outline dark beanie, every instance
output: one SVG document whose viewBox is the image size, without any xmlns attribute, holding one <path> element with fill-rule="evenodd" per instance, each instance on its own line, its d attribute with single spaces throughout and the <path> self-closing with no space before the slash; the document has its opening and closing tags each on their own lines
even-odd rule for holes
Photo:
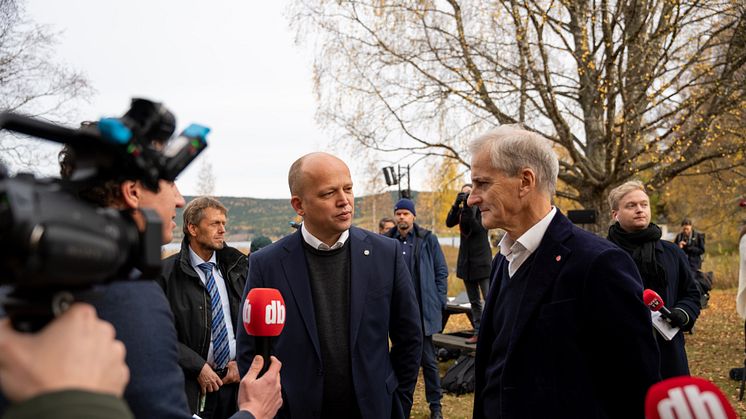
<svg viewBox="0 0 746 419">
<path fill-rule="evenodd" d="M 272 241 L 268 238 L 264 236 L 258 236 L 251 241 L 250 248 L 250 252 L 254 252 L 272 243 Z"/>
<path fill-rule="evenodd" d="M 413 201 L 409 199 L 405 198 L 402 198 L 395 204 L 394 209 L 394 213 L 398 210 L 403 209 L 410 211 L 412 214 L 416 216 L 415 206 Z"/>
</svg>

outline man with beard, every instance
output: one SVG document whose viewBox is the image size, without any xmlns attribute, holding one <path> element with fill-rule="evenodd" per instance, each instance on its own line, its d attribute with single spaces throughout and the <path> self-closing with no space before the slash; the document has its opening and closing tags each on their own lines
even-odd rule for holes
<svg viewBox="0 0 746 419">
<path fill-rule="evenodd" d="M 686 256 L 675 244 L 661 240 L 661 229 L 651 221 L 651 214 L 649 198 L 642 183 L 638 181 L 629 181 L 610 191 L 608 199 L 614 224 L 609 227 L 608 239 L 619 246 L 631 255 L 642 277 L 644 287 L 657 292 L 671 312 L 667 319 L 672 327 L 678 327 L 683 331 L 691 330 L 700 312 L 700 295 L 691 273 Z M 660 372 L 663 379 L 683 375 L 689 375 L 689 370 L 683 333 L 679 331 L 670 342 L 660 334 L 655 333 L 661 356 Z"/>
<path fill-rule="evenodd" d="M 428 230 L 415 223 L 416 213 L 414 202 L 406 198 L 401 198 L 394 207 L 396 226 L 385 234 L 399 241 L 402 249 L 402 254 L 414 282 L 415 290 L 420 311 L 423 334 L 423 343 L 421 363 L 425 382 L 426 399 L 429 405 L 432 419 L 443 419 L 441 402 L 442 394 L 438 365 L 432 336 L 442 330 L 442 313 L 446 306 L 448 268 L 436 235 Z"/>
<path fill-rule="evenodd" d="M 184 372 L 187 400 L 191 411 L 206 419 L 222 419 L 231 416 L 237 409 L 236 405 L 239 377 L 235 356 L 235 337 L 240 299 L 247 275 L 247 257 L 236 249 L 228 246 L 224 243 L 227 209 L 216 199 L 209 197 L 197 197 L 185 207 L 183 215 L 183 227 L 184 237 L 180 252 L 166 259 L 159 283 L 164 290 L 174 314 L 179 343 L 179 364 Z"/>
</svg>

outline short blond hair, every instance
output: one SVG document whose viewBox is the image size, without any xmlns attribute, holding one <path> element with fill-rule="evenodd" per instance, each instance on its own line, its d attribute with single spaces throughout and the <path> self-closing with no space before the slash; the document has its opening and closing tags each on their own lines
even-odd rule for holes
<svg viewBox="0 0 746 419">
<path fill-rule="evenodd" d="M 631 192 L 636 190 L 640 190 L 647 193 L 644 185 L 641 181 L 637 180 L 631 180 L 622 184 L 611 190 L 608 196 L 608 202 L 611 210 L 619 210 L 619 203 L 624 196 Z"/>
</svg>

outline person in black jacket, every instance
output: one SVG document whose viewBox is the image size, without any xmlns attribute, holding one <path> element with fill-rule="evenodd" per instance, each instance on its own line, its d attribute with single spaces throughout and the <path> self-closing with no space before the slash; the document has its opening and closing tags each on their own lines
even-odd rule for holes
<svg viewBox="0 0 746 419">
<path fill-rule="evenodd" d="M 488 237 L 488 231 L 482 225 L 480 208 L 468 206 L 467 200 L 472 188 L 472 184 L 464 184 L 446 218 L 446 227 L 452 227 L 458 224 L 460 233 L 460 241 L 457 265 L 457 276 L 463 280 L 471 307 L 472 317 L 475 333 L 465 342 L 476 345 L 480 326 L 480 321 L 482 314 L 482 299 L 480 295 L 480 288 L 485 299 L 489 289 L 489 280 L 492 255 Z"/>
<path fill-rule="evenodd" d="M 693 273 L 695 273 L 701 269 L 702 261 L 705 250 L 705 237 L 703 233 L 693 230 L 692 222 L 688 219 L 684 219 L 681 224 L 682 230 L 675 238 L 674 243 L 678 245 L 684 252 L 687 255 L 688 261 Z"/>
<path fill-rule="evenodd" d="M 608 238 L 631 255 L 642 277 L 644 288 L 656 291 L 663 299 L 664 304 L 671 312 L 667 319 L 672 327 L 678 327 L 683 331 L 691 330 L 700 312 L 700 294 L 683 251 L 672 243 L 661 239 L 661 229 L 651 221 L 651 212 L 648 196 L 642 183 L 638 181 L 629 181 L 610 191 L 608 199 L 615 223 L 610 226 Z M 666 340 L 661 334 L 655 333 L 660 353 L 660 370 L 662 379 L 683 375 L 689 375 L 689 370 L 685 347 L 684 333 L 679 332 L 670 340 Z"/>
<path fill-rule="evenodd" d="M 247 257 L 237 249 L 227 246 L 224 241 L 227 210 L 218 200 L 208 197 L 198 197 L 191 201 L 184 210 L 183 219 L 184 237 L 180 252 L 164 260 L 164 268 L 158 281 L 165 293 L 174 314 L 179 344 L 179 364 L 184 372 L 187 400 L 191 411 L 206 419 L 213 418 L 222 419 L 230 416 L 237 410 L 236 401 L 238 386 L 240 379 L 235 358 L 235 337 L 241 294 L 246 281 L 247 267 Z"/>
</svg>

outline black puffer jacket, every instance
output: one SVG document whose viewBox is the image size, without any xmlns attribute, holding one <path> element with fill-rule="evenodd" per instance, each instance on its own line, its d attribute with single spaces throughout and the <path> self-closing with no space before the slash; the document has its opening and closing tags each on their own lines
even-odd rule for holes
<svg viewBox="0 0 746 419">
<path fill-rule="evenodd" d="M 188 240 L 184 238 L 180 252 L 165 259 L 161 275 L 157 281 L 164 290 L 174 316 L 179 345 L 179 364 L 184 372 L 187 399 L 192 412 L 197 412 L 199 403 L 200 387 L 197 378 L 206 361 L 210 345 L 212 316 L 209 293 L 190 263 Z M 248 269 L 248 257 L 236 249 L 226 245 L 223 249 L 216 252 L 217 265 L 226 283 L 234 335 L 236 331 L 239 307 Z"/>
</svg>

